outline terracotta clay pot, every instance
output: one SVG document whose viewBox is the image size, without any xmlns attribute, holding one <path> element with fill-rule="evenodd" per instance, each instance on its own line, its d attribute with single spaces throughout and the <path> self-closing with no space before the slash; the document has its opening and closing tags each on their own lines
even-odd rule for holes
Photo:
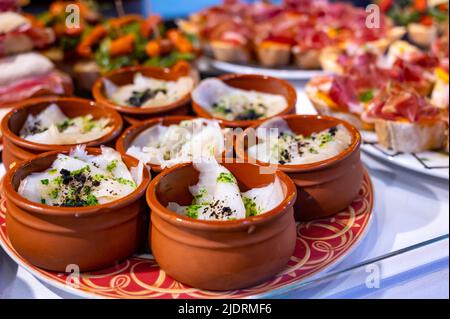
<svg viewBox="0 0 450 319">
<path fill-rule="evenodd" d="M 0 105 L 0 122 L 6 114 L 10 112 L 11 109 L 12 108 L 7 105 Z M 0 145 L 2 142 L 2 135 L 1 126 L 0 129 Z"/>
<path fill-rule="evenodd" d="M 88 147 L 94 147 L 102 145 L 107 145 L 114 142 L 115 138 L 121 133 L 123 125 L 121 117 L 116 111 L 100 106 L 94 102 L 89 100 L 71 97 L 54 97 L 48 97 L 34 98 L 15 104 L 15 106 L 3 119 L 1 123 L 4 147 L 3 154 L 3 160 L 4 164 L 7 169 L 21 161 L 29 159 L 39 154 L 50 151 L 62 151 L 69 150 L 75 145 L 61 145 L 41 144 L 29 141 L 20 137 L 19 133 L 25 122 L 29 114 L 38 114 L 53 103 L 57 104 L 63 113 L 70 118 L 90 114 L 96 119 L 104 118 L 108 118 L 112 130 L 100 138 L 89 142 L 85 143 Z"/>
<path fill-rule="evenodd" d="M 104 79 L 108 79 L 118 86 L 122 86 L 133 83 L 133 80 L 136 73 L 141 73 L 143 76 L 168 81 L 175 81 L 181 77 L 186 76 L 191 76 L 196 83 L 197 79 L 194 71 L 187 62 L 179 62 L 171 68 L 164 68 L 141 66 L 123 68 L 107 73 L 96 81 L 92 90 L 92 94 L 97 102 L 107 107 L 114 109 L 120 113 L 128 124 L 137 124 L 146 120 L 153 118 L 172 115 L 188 115 L 190 111 L 190 102 L 191 100 L 190 93 L 182 97 L 177 101 L 163 106 L 144 108 L 119 105 L 109 100 L 105 93 L 104 86 Z"/>
<path fill-rule="evenodd" d="M 88 271 L 108 267 L 134 253 L 145 240 L 149 211 L 145 201 L 144 195 L 150 180 L 150 173 L 145 169 L 142 182 L 134 192 L 123 198 L 106 204 L 89 207 L 79 207 L 73 208 L 49 206 L 29 201 L 18 194 L 17 189 L 24 178 L 32 173 L 47 170 L 60 152 L 45 153 L 17 165 L 4 177 L 3 188 L 7 201 L 6 229 L 12 244 L 16 251 L 29 262 L 34 265 L 48 270 L 64 272 L 68 265 L 76 265 L 82 271 Z M 138 161 L 128 156 L 123 156 L 124 163 L 130 168 L 138 165 Z M 98 149 L 88 149 L 89 154 L 97 155 L 102 152 Z"/>
<path fill-rule="evenodd" d="M 272 277 L 286 266 L 294 250 L 296 241 L 296 229 L 292 207 L 296 198 L 296 188 L 287 175 L 278 170 L 276 174 L 280 179 L 286 195 L 282 203 L 274 209 L 263 214 L 240 220 L 226 221 L 212 221 L 192 219 L 175 213 L 166 208 L 168 202 L 176 202 L 182 205 L 189 205 L 193 199 L 187 187 L 198 182 L 198 173 L 191 164 L 186 163 L 164 170 L 151 183 L 147 192 L 147 201 L 152 211 L 151 242 L 152 253 L 160 266 L 167 274 L 181 282 L 197 288 L 212 290 L 240 289 L 258 284 Z M 275 174 L 260 174 L 260 166 L 244 163 L 223 163 L 237 178 L 241 191 L 245 191 L 250 188 L 263 187 L 274 181 Z"/>
<path fill-rule="evenodd" d="M 287 173 L 297 186 L 298 197 L 294 206 L 295 210 L 295 217 L 297 221 L 307 221 L 331 216 L 345 209 L 358 196 L 363 180 L 363 168 L 360 158 L 360 151 L 361 137 L 357 129 L 348 123 L 337 118 L 313 115 L 287 115 L 281 117 L 286 121 L 293 132 L 307 136 L 315 132 L 321 131 L 340 124 L 346 127 L 352 137 L 351 145 L 339 155 L 316 163 L 296 165 L 276 165 L 277 168 Z M 257 141 L 254 135 L 256 128 L 260 125 L 254 125 L 243 132 L 236 140 L 235 150 L 239 158 L 265 166 L 269 164 L 248 157 L 247 150 L 250 141 Z"/>
<path fill-rule="evenodd" d="M 132 145 L 134 141 L 142 132 L 151 127 L 155 125 L 160 124 L 167 126 L 179 123 L 186 120 L 192 120 L 196 117 L 188 116 L 169 116 L 159 118 L 151 119 L 141 123 L 135 124 L 127 128 L 122 134 L 119 138 L 116 143 L 116 150 L 122 154 L 126 154 L 128 148 Z M 148 163 L 147 164 L 153 172 L 159 173 L 164 169 L 159 165 Z M 233 149 L 233 144 L 230 144 L 228 148 Z M 223 159 L 225 156 L 225 150 L 222 157 Z"/>
<path fill-rule="evenodd" d="M 247 74 L 229 74 L 218 77 L 223 82 L 230 86 L 241 89 L 251 91 L 257 91 L 265 93 L 276 94 L 284 96 L 287 102 L 287 106 L 284 110 L 273 116 L 277 116 L 294 113 L 297 100 L 297 96 L 295 88 L 288 82 L 284 80 L 267 76 Z M 267 120 L 268 118 L 257 120 L 233 121 L 228 121 L 220 118 L 216 118 L 217 119 L 222 121 L 225 127 L 238 128 L 246 128 L 250 126 L 259 124 Z M 215 118 L 213 115 L 203 108 L 193 100 L 192 102 L 193 110 L 198 116 L 206 118 Z"/>
</svg>

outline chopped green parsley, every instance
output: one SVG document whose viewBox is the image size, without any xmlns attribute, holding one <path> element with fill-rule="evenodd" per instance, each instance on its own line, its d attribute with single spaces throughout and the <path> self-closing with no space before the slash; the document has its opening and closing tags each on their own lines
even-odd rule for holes
<svg viewBox="0 0 450 319">
<path fill-rule="evenodd" d="M 374 94 L 372 90 L 368 90 L 366 91 L 361 93 L 358 97 L 359 101 L 365 103 L 372 101 L 374 97 Z"/>
<path fill-rule="evenodd" d="M 59 132 L 63 132 L 69 127 L 73 125 L 74 125 L 73 121 L 69 120 L 65 120 L 64 122 L 57 124 L 56 125 L 58 129 Z"/>
<path fill-rule="evenodd" d="M 57 199 L 57 198 L 59 194 L 59 189 L 56 188 L 52 190 L 49 195 L 52 199 Z"/>
<path fill-rule="evenodd" d="M 243 197 L 243 201 L 246 212 L 246 217 L 248 217 L 255 216 L 261 213 L 257 206 L 256 207 L 256 202 L 252 199 L 251 198 Z"/>
<path fill-rule="evenodd" d="M 86 206 L 94 206 L 99 204 L 98 199 L 93 195 L 91 194 L 86 197 L 86 201 L 85 202 Z"/>
<path fill-rule="evenodd" d="M 234 176 L 230 173 L 225 172 L 221 172 L 218 177 L 217 180 L 217 182 L 224 183 L 236 183 L 236 180 Z"/>
<path fill-rule="evenodd" d="M 186 216 L 190 217 L 191 218 L 197 219 L 198 217 L 198 211 L 202 206 L 203 205 L 193 204 L 186 208 Z"/>
<path fill-rule="evenodd" d="M 78 170 L 72 171 L 71 174 L 73 176 L 79 175 L 81 174 L 90 172 L 90 170 L 91 170 L 89 166 L 88 165 Z"/>
<path fill-rule="evenodd" d="M 106 178 L 105 177 L 105 176 L 101 174 L 96 174 L 96 176 L 95 174 L 93 178 L 95 182 L 96 181 L 99 182 L 101 181 Z"/>
<path fill-rule="evenodd" d="M 121 184 L 125 185 L 129 185 L 133 187 L 137 187 L 136 186 L 135 182 L 121 177 L 119 178 L 114 179 Z"/>
<path fill-rule="evenodd" d="M 108 172 L 112 172 L 117 166 L 117 160 L 113 160 L 110 164 L 108 164 L 106 168 Z"/>
<path fill-rule="evenodd" d="M 324 133 L 324 134 L 320 136 L 320 147 L 324 147 L 325 145 L 333 140 L 333 135 L 330 133 Z"/>
</svg>

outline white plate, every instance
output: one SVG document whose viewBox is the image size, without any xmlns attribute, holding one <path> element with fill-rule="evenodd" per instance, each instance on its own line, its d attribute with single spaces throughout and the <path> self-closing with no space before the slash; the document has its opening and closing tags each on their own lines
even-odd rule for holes
<svg viewBox="0 0 450 319">
<path fill-rule="evenodd" d="M 322 70 L 302 70 L 295 67 L 288 67 L 277 69 L 264 68 L 257 65 L 246 65 L 230 63 L 216 60 L 212 59 L 208 59 L 211 66 L 221 71 L 232 73 L 257 74 L 275 77 L 287 80 L 308 80 L 316 76 L 323 75 L 326 73 Z"/>
<path fill-rule="evenodd" d="M 373 132 L 362 132 L 363 143 L 362 150 L 377 158 L 394 164 L 407 169 L 427 175 L 449 180 L 449 155 L 445 153 L 433 151 L 430 151 L 418 153 L 397 153 L 384 147 L 377 143 L 377 135 Z"/>
</svg>

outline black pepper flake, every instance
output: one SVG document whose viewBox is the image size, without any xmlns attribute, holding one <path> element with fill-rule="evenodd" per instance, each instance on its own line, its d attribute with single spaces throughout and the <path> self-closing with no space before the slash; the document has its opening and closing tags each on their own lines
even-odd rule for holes
<svg viewBox="0 0 450 319">
<path fill-rule="evenodd" d="M 203 208 L 203 214 L 205 214 L 209 213 L 209 217 L 211 218 L 218 219 L 225 219 L 228 217 L 232 216 L 235 211 L 228 206 L 226 204 L 224 200 L 216 200 L 215 202 L 208 205 Z"/>
<path fill-rule="evenodd" d="M 96 187 L 100 186 L 101 182 L 100 184 L 100 181 L 96 180 L 95 179 L 92 183 L 93 186 Z"/>
<path fill-rule="evenodd" d="M 338 130 L 339 129 L 335 126 L 333 127 L 331 127 L 328 132 L 334 137 L 336 134 Z"/>
<path fill-rule="evenodd" d="M 133 106 L 138 107 L 142 106 L 144 103 L 153 98 L 159 93 L 167 94 L 167 90 L 165 89 L 155 89 L 153 90 L 149 88 L 144 91 L 134 91 L 133 90 L 132 95 L 127 101 L 127 103 Z"/>
<path fill-rule="evenodd" d="M 41 126 L 42 124 L 40 120 L 35 120 L 35 121 L 25 127 L 23 132 L 22 135 L 22 136 L 33 135 L 41 133 L 47 130 L 49 128 L 42 128 Z"/>
<path fill-rule="evenodd" d="M 62 180 L 59 191 L 58 202 L 52 204 L 55 206 L 68 207 L 81 207 L 94 205 L 97 203 L 97 199 L 92 194 L 93 188 L 100 186 L 100 182 L 93 179 L 89 174 L 89 172 L 83 171 L 77 171 L 75 174 L 66 169 L 60 169 L 60 177 Z"/>
</svg>

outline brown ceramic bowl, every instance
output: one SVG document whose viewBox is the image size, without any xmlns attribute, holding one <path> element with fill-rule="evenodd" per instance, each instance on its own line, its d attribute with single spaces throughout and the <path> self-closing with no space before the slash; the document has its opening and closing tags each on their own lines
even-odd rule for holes
<svg viewBox="0 0 450 319">
<path fill-rule="evenodd" d="M 92 101 L 73 97 L 51 97 L 44 97 L 31 99 L 15 104 L 15 107 L 2 119 L 1 126 L 4 143 L 3 160 L 5 167 L 8 168 L 15 163 L 32 158 L 35 155 L 50 151 L 60 151 L 69 150 L 75 145 L 59 145 L 41 144 L 25 140 L 18 135 L 25 122 L 28 114 L 37 114 L 53 103 L 57 104 L 65 115 L 71 118 L 88 114 L 92 114 L 95 119 L 106 117 L 110 120 L 112 130 L 101 138 L 85 143 L 89 147 L 94 147 L 107 144 L 112 143 L 122 130 L 123 123 L 119 114 L 115 111 L 99 105 Z"/>
<path fill-rule="evenodd" d="M 294 113 L 297 99 L 296 89 L 288 82 L 284 80 L 267 76 L 247 74 L 228 74 L 219 77 L 223 82 L 230 86 L 244 90 L 261 92 L 265 93 L 276 94 L 284 96 L 287 101 L 287 108 L 274 116 L 277 116 Z M 253 125 L 262 123 L 270 118 L 266 118 L 258 120 L 234 121 L 228 121 L 220 118 L 216 118 L 222 121 L 225 127 L 240 128 L 246 128 Z M 198 116 L 206 118 L 213 118 L 215 117 L 194 101 L 192 101 L 193 110 Z"/>
<path fill-rule="evenodd" d="M 71 264 L 77 265 L 81 271 L 88 271 L 113 265 L 117 261 L 121 260 L 134 253 L 144 240 L 148 221 L 148 208 L 145 202 L 144 194 L 151 178 L 149 171 L 145 169 L 142 183 L 133 193 L 116 201 L 98 206 L 70 208 L 49 206 L 29 201 L 18 194 L 17 189 L 24 178 L 34 172 L 45 171 L 61 152 L 55 151 L 42 154 L 21 163 L 8 172 L 3 181 L 3 188 L 7 201 L 8 212 L 6 218 L 7 232 L 13 246 L 22 257 L 32 264 L 45 269 L 62 272 L 66 271 L 66 267 Z M 138 161 L 128 156 L 123 156 L 123 160 L 128 167 L 134 167 L 138 165 Z M 88 149 L 88 153 L 96 155 L 102 152 L 98 149 Z"/>
<path fill-rule="evenodd" d="M 120 113 L 129 124 L 136 124 L 152 118 L 171 115 L 186 115 L 189 113 L 191 100 L 190 93 L 185 95 L 177 101 L 167 105 L 157 107 L 145 108 L 133 107 L 115 104 L 109 100 L 105 94 L 104 87 L 104 79 L 108 79 L 118 86 L 121 86 L 133 83 L 134 75 L 140 73 L 147 77 L 168 81 L 174 81 L 183 76 L 192 76 L 195 83 L 196 80 L 192 69 L 188 63 L 179 63 L 171 68 L 163 68 L 143 66 L 139 66 L 123 68 L 107 73 L 96 81 L 92 90 L 92 94 L 97 102 L 107 107 L 114 109 Z"/>
<path fill-rule="evenodd" d="M 286 121 L 291 129 L 297 134 L 309 135 L 340 124 L 344 125 L 352 136 L 351 145 L 342 153 L 329 159 L 314 163 L 298 165 L 277 165 L 277 168 L 288 174 L 297 186 L 298 197 L 294 206 L 296 220 L 305 221 L 327 217 L 335 214 L 346 208 L 358 195 L 363 179 L 363 168 L 360 158 L 360 151 L 361 137 L 357 129 L 348 123 L 337 118 L 313 115 L 288 115 L 280 117 Z M 237 138 L 235 150 L 239 158 L 262 165 L 269 165 L 248 157 L 247 151 L 249 140 L 255 141 L 254 131 L 259 125 L 257 124 L 246 130 Z"/>
<path fill-rule="evenodd" d="M 12 108 L 8 105 L 0 105 L 0 123 L 3 118 L 11 109 Z M 2 141 L 2 135 L 1 126 L 0 128 L 0 145 Z"/>
<path fill-rule="evenodd" d="M 276 172 L 285 190 L 286 197 L 278 207 L 264 214 L 240 220 L 228 221 L 210 221 L 198 220 L 178 215 L 165 207 L 171 201 L 184 205 L 190 204 L 193 199 L 187 187 L 198 182 L 198 173 L 190 162 L 169 168 L 160 173 L 151 183 L 147 192 L 147 201 L 152 211 L 152 221 L 150 241 L 153 254 L 161 268 L 169 275 L 181 282 L 197 288 L 212 290 L 221 290 L 238 289 L 256 285 L 272 277 L 286 266 L 294 250 L 296 241 L 296 229 L 292 207 L 296 198 L 296 190 L 292 181 L 281 171 Z M 242 191 L 252 188 L 265 186 L 274 181 L 274 174 L 261 175 L 259 166 L 246 163 L 228 163 L 222 164 L 235 175 Z"/>
<path fill-rule="evenodd" d="M 127 128 L 122 134 L 119 138 L 116 143 L 116 150 L 122 154 L 126 154 L 128 148 L 132 145 L 134 140 L 144 131 L 149 128 L 155 125 L 160 124 L 167 126 L 175 124 L 178 124 L 182 121 L 195 119 L 195 117 L 189 116 L 170 116 L 164 117 L 151 119 L 141 123 L 135 124 Z M 164 169 L 160 165 L 148 163 L 147 165 L 151 168 L 152 171 L 158 173 Z M 233 145 L 230 145 L 230 148 L 233 148 Z"/>
</svg>

